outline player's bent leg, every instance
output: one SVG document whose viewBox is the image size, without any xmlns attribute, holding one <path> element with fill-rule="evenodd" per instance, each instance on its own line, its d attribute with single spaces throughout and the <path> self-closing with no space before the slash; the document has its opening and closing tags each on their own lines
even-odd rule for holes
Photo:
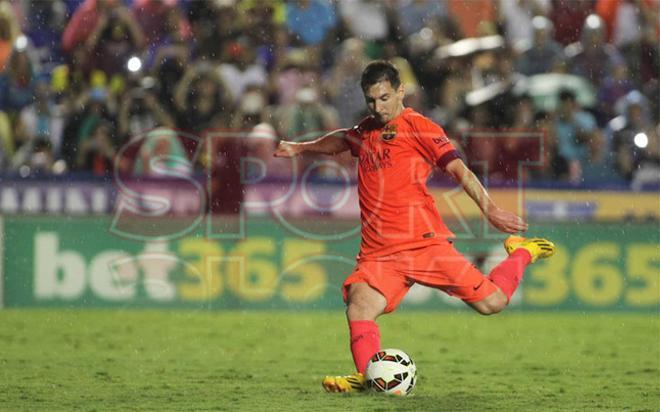
<svg viewBox="0 0 660 412">
<path fill-rule="evenodd" d="M 348 290 L 347 308 L 346 313 L 349 321 L 359 321 L 364 320 L 375 321 L 377 317 L 383 313 L 387 305 L 387 301 L 383 295 L 368 284 L 364 282 L 350 284 Z"/>
<path fill-rule="evenodd" d="M 504 309 L 507 305 L 509 300 L 505 294 L 498 288 L 497 291 L 491 294 L 487 297 L 479 301 L 473 302 L 465 302 L 474 309 L 481 314 L 486 315 L 490 315 L 498 313 Z"/>
<path fill-rule="evenodd" d="M 358 392 L 365 390 L 365 382 L 364 371 L 369 358 L 380 349 L 380 335 L 375 319 L 384 312 L 387 302 L 384 296 L 364 282 L 359 282 L 348 285 L 347 310 L 351 340 L 351 349 L 357 372 L 351 375 L 339 376 L 326 376 L 321 383 L 326 392 Z"/>
</svg>

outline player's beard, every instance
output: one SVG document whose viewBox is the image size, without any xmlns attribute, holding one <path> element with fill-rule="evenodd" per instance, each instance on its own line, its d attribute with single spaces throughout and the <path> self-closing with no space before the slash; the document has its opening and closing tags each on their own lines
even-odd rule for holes
<svg viewBox="0 0 660 412">
<path fill-rule="evenodd" d="M 378 121 L 383 125 L 387 123 L 390 119 L 389 115 L 384 115 L 384 116 L 377 114 L 375 116 Z"/>
</svg>

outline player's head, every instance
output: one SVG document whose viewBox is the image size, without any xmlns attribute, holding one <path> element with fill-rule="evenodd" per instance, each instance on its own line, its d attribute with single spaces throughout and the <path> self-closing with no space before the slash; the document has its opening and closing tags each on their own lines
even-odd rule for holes
<svg viewBox="0 0 660 412">
<path fill-rule="evenodd" d="M 376 60 L 367 65 L 362 74 L 361 81 L 361 87 L 364 94 L 367 106 L 372 115 L 381 123 L 386 123 L 396 117 L 400 113 L 403 108 L 404 88 L 401 82 L 398 69 L 391 63 L 383 60 Z"/>
<path fill-rule="evenodd" d="M 562 89 L 559 93 L 559 102 L 558 113 L 563 116 L 567 116 L 574 112 L 578 108 L 577 103 L 577 99 L 576 95 L 572 90 L 568 89 Z"/>
</svg>

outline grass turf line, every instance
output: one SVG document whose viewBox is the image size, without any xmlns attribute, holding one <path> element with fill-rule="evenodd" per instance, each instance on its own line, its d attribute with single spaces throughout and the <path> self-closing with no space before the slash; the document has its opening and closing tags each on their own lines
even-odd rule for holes
<svg viewBox="0 0 660 412">
<path fill-rule="evenodd" d="M 660 404 L 660 320 L 657 315 L 541 313 L 506 313 L 487 318 L 471 313 L 403 311 L 380 319 L 383 346 L 404 349 L 418 364 L 419 380 L 413 397 L 396 398 L 359 394 L 355 395 L 325 394 L 319 382 L 324 374 L 344 374 L 352 371 L 345 321 L 341 312 L 257 312 L 4 310 L 0 314 L 0 410 L 115 410 L 119 411 L 140 410 L 380 410 L 656 410 Z"/>
</svg>

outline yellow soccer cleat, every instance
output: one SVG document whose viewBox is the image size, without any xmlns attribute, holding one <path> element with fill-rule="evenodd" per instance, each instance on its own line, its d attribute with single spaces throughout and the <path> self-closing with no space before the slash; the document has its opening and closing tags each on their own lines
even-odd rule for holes
<svg viewBox="0 0 660 412">
<path fill-rule="evenodd" d="M 542 238 L 527 238 L 511 235 L 504 242 L 504 248 L 509 255 L 519 248 L 523 248 L 529 252 L 531 256 L 531 263 L 535 262 L 538 258 L 547 258 L 552 256 L 555 252 L 556 246 L 551 242 Z"/>
<path fill-rule="evenodd" d="M 327 376 L 322 380 L 322 385 L 326 392 L 360 392 L 365 390 L 365 384 L 366 380 L 363 374 L 359 373 L 352 374 L 354 375 L 340 376 Z"/>
</svg>

